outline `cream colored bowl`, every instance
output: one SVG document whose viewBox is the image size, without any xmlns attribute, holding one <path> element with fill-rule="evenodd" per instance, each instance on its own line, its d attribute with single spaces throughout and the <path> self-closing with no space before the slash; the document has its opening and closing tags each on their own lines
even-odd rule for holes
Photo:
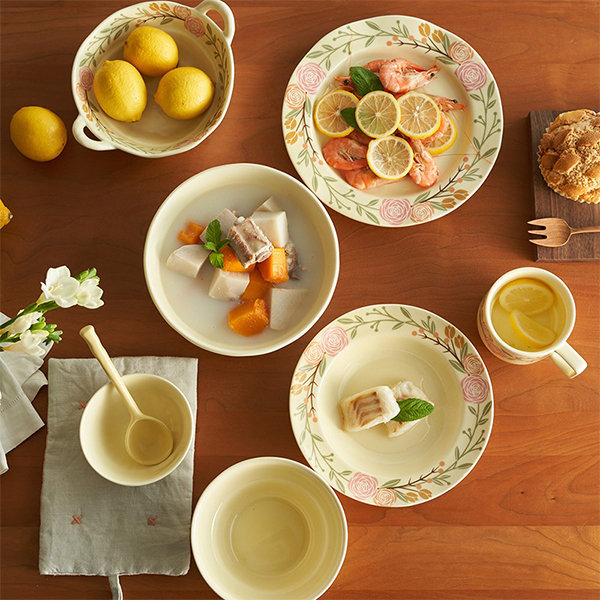
<svg viewBox="0 0 600 600">
<path fill-rule="evenodd" d="M 92 150 L 120 150 L 143 157 L 162 157 L 186 151 L 196 146 L 218 126 L 227 111 L 233 90 L 234 66 L 231 44 L 235 30 L 234 14 L 225 3 L 219 0 L 205 0 L 193 8 L 173 2 L 145 2 L 120 9 L 99 24 L 83 42 L 74 59 L 71 79 L 73 96 L 80 114 L 73 124 L 73 134 L 79 143 Z M 139 25 L 159 27 L 174 37 L 179 49 L 179 66 L 194 66 L 206 72 L 215 85 L 215 97 L 207 111 L 195 119 L 180 121 L 167 117 L 153 99 L 160 77 L 144 77 L 148 93 L 148 103 L 141 119 L 133 123 L 119 122 L 106 115 L 100 107 L 93 91 L 93 77 L 105 60 L 123 59 L 123 46 L 129 34 Z M 223 31 L 206 15 L 211 10 L 218 12 L 225 22 Z M 86 127 L 98 140 L 93 139 L 86 134 Z"/>
<path fill-rule="evenodd" d="M 169 475 L 182 461 L 190 448 L 194 429 L 194 419 L 188 402 L 185 396 L 174 384 L 159 376 L 147 374 L 130 374 L 122 376 L 126 385 L 142 411 L 163 421 L 173 434 L 174 447 L 170 456 L 160 464 L 148 466 L 137 463 L 128 454 L 125 447 L 125 433 L 130 421 L 129 413 L 124 401 L 111 383 L 107 383 L 94 394 L 87 404 L 80 423 L 80 442 L 85 458 L 93 469 L 104 478 L 118 484 L 128 486 L 140 486 L 155 482 Z"/>
<path fill-rule="evenodd" d="M 314 600 L 323 594 L 333 582 L 343 563 L 347 547 L 347 524 L 343 509 L 336 495 L 322 478 L 300 463 L 278 457 L 259 457 L 240 462 L 225 470 L 208 485 L 197 503 L 192 520 L 191 541 L 195 561 L 204 579 L 224 600 Z"/>
<path fill-rule="evenodd" d="M 332 222 L 323 206 L 309 190 L 297 180 L 283 172 L 259 164 L 230 164 L 209 169 L 190 178 L 172 192 L 157 211 L 149 228 L 144 249 L 144 268 L 147 286 L 154 303 L 165 320 L 184 337 L 193 343 L 212 352 L 232 356 L 250 356 L 268 353 L 290 344 L 312 327 L 330 302 L 337 282 L 339 270 L 339 253 L 337 236 Z M 171 252 L 181 245 L 176 234 L 191 220 L 205 225 L 224 208 L 236 209 L 241 215 L 248 216 L 272 194 L 287 213 L 290 236 L 298 250 L 300 263 L 304 268 L 301 281 L 284 284 L 290 287 L 301 287 L 309 290 L 293 324 L 282 332 L 268 329 L 257 335 L 246 337 L 236 334 L 228 327 L 227 316 L 236 303 L 216 300 L 208 297 L 208 289 L 212 276 L 210 264 L 204 266 L 197 278 L 192 279 L 167 269 L 166 262 Z"/>
</svg>

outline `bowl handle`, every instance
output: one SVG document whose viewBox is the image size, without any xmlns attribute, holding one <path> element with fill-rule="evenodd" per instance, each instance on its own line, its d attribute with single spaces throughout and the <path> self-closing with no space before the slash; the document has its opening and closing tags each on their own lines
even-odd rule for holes
<svg viewBox="0 0 600 600">
<path fill-rule="evenodd" d="M 97 151 L 113 150 L 117 147 L 105 141 L 91 139 L 85 132 L 86 123 L 83 117 L 80 114 L 75 120 L 72 127 L 72 131 L 75 138 L 81 145 L 89 149 Z"/>
<path fill-rule="evenodd" d="M 235 31 L 235 21 L 233 13 L 229 6 L 220 0 L 204 0 L 194 8 L 208 18 L 207 13 L 210 10 L 214 10 L 220 14 L 224 21 L 224 25 L 223 34 L 228 44 L 231 45 Z"/>
</svg>

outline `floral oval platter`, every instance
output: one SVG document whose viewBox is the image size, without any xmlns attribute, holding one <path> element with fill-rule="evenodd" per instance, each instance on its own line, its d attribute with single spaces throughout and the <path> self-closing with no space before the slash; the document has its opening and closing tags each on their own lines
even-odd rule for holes
<svg viewBox="0 0 600 600">
<path fill-rule="evenodd" d="M 384 227 L 405 227 L 434 220 L 454 210 L 474 194 L 488 176 L 499 153 L 503 128 L 502 106 L 498 89 L 489 68 L 473 48 L 457 36 L 433 24 L 414 17 L 389 15 L 377 17 L 347 24 L 327 34 L 304 57 L 293 72 L 285 92 L 282 113 L 282 124 L 286 147 L 292 162 L 305 183 L 322 201 L 333 209 L 355 220 Z M 335 87 L 334 77 L 348 74 L 350 66 L 361 66 L 374 59 L 390 59 L 396 57 L 405 58 L 427 69 L 437 63 L 441 72 L 432 82 L 417 91 L 453 98 L 465 105 L 465 110 L 451 113 L 458 130 L 457 140 L 447 151 L 435 157 L 440 173 L 438 182 L 429 189 L 419 188 L 408 176 L 398 182 L 364 191 L 353 188 L 323 158 L 322 147 L 329 140 L 314 127 L 313 110 L 316 100 Z"/>
<path fill-rule="evenodd" d="M 432 500 L 455 486 L 469 473 L 483 453 L 491 432 L 493 417 L 493 396 L 491 382 L 483 361 L 470 341 L 446 320 L 424 309 L 397 304 L 365 306 L 345 314 L 326 326 L 306 347 L 295 369 L 290 389 L 290 412 L 292 427 L 299 447 L 312 468 L 326 478 L 332 487 L 351 498 L 369 504 L 391 507 L 403 507 Z M 392 385 L 401 380 L 409 380 L 422 389 L 435 406 L 433 413 L 402 435 L 389 438 L 384 424 L 352 434 L 342 428 L 339 400 L 376 385 Z"/>
</svg>

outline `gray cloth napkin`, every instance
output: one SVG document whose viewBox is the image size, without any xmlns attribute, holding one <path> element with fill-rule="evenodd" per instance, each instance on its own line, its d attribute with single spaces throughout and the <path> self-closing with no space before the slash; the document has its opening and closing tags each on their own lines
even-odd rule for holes
<svg viewBox="0 0 600 600">
<path fill-rule="evenodd" d="M 115 599 L 121 594 L 116 576 L 120 574 L 154 574 L 183 575 L 189 570 L 190 558 L 189 536 L 192 504 L 193 445 L 184 460 L 174 472 L 161 481 L 141 487 L 126 487 L 109 482 L 96 473 L 87 463 L 79 444 L 79 425 L 84 404 L 108 379 L 95 359 L 49 359 L 48 435 L 44 465 L 41 510 L 39 568 L 41 574 L 58 575 L 105 575 L 111 577 L 111 586 Z M 188 400 L 195 417 L 196 398 L 197 359 L 164 357 L 126 357 L 113 359 L 120 373 L 149 373 L 164 377 L 179 387 Z"/>
</svg>

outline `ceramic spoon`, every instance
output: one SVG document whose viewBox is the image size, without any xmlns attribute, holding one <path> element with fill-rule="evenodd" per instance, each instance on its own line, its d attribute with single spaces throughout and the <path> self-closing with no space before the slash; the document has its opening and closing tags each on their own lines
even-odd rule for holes
<svg viewBox="0 0 600 600">
<path fill-rule="evenodd" d="M 92 353 L 99 362 L 109 379 L 113 384 L 125 402 L 130 414 L 130 420 L 125 437 L 125 446 L 128 453 L 133 460 L 144 465 L 154 465 L 163 461 L 171 454 L 173 447 L 173 437 L 171 432 L 163 422 L 151 416 L 144 414 L 139 408 L 125 385 L 123 380 L 102 344 L 93 326 L 89 325 L 80 329 L 80 335 L 87 343 Z"/>
</svg>

